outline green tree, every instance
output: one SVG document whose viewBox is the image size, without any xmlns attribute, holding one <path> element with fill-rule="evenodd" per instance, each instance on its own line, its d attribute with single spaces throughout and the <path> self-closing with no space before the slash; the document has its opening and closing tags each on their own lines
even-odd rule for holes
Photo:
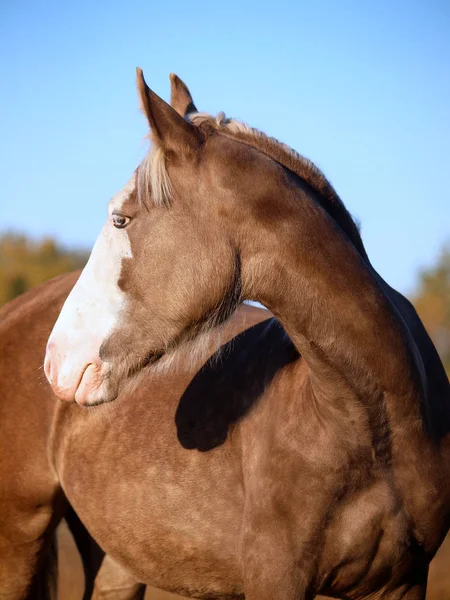
<svg viewBox="0 0 450 600">
<path fill-rule="evenodd" d="M 0 237 L 0 305 L 33 287 L 57 275 L 83 267 L 87 259 L 87 253 L 71 251 L 61 247 L 53 240 L 48 238 L 38 241 L 31 240 L 24 235 L 14 234 L 5 234 Z"/>
</svg>

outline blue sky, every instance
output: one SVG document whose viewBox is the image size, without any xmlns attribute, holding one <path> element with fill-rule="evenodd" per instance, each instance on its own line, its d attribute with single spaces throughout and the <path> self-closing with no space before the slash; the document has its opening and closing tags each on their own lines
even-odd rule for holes
<svg viewBox="0 0 450 600">
<path fill-rule="evenodd" d="M 450 241 L 450 195 L 448 184 L 450 165 L 450 3 L 446 0 L 410 1 L 254 1 L 208 2 L 124 1 L 68 2 L 1 0 L 0 5 L 0 110 L 1 114 L 0 159 L 1 192 L 0 230 L 21 230 L 36 236 L 53 235 L 66 245 L 91 247 L 104 221 L 108 199 L 125 183 L 146 150 L 146 123 L 138 109 L 135 87 L 135 66 L 142 66 L 149 85 L 165 98 L 169 97 L 169 72 L 178 73 L 189 86 L 199 109 L 214 113 L 222 110 L 280 139 L 316 162 L 330 179 L 352 213 L 361 221 L 364 241 L 375 267 L 390 283 L 405 293 L 412 291 L 418 269 L 432 262 L 442 244 Z"/>
</svg>

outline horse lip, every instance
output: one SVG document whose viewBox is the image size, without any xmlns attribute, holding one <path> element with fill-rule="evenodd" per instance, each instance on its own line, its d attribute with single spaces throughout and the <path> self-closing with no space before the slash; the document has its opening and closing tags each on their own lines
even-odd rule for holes
<svg viewBox="0 0 450 600">
<path fill-rule="evenodd" d="M 81 384 L 84 375 L 87 369 L 91 363 L 85 366 L 85 367 L 80 373 L 77 380 L 76 385 L 65 388 L 58 385 L 58 382 L 53 380 L 52 375 L 51 363 L 49 360 L 47 370 L 48 368 L 49 373 L 46 372 L 47 378 L 53 390 L 53 392 L 57 398 L 64 402 L 76 402 L 75 398 L 77 391 Z"/>
<path fill-rule="evenodd" d="M 78 389 L 79 388 L 85 374 L 90 365 L 94 363 L 91 362 L 87 364 L 81 372 L 78 382 L 78 383 L 75 389 L 75 394 Z"/>
<path fill-rule="evenodd" d="M 74 394 L 74 399 L 77 404 L 82 407 L 89 407 L 98 404 L 102 403 L 104 401 L 100 401 L 91 403 L 90 402 L 86 403 L 79 402 L 77 398 L 77 394 L 82 384 L 86 373 L 91 365 L 95 370 L 96 366 L 97 368 L 100 366 L 90 361 L 84 368 L 81 372 L 79 378 Z"/>
<path fill-rule="evenodd" d="M 78 390 L 83 383 L 83 380 L 87 371 L 91 365 L 94 369 L 100 366 L 90 361 L 81 372 L 79 378 L 74 394 L 74 399 L 77 404 L 83 408 L 97 406 L 101 404 L 110 402 L 117 397 L 118 393 L 116 392 L 113 398 L 107 398 L 109 399 L 102 398 L 96 401 L 85 403 L 79 402 L 76 398 Z M 148 355 L 146 359 L 129 372 L 125 379 L 126 380 L 136 374 L 142 369 L 146 367 L 150 367 L 157 363 L 164 355 L 165 351 L 155 351 Z"/>
</svg>

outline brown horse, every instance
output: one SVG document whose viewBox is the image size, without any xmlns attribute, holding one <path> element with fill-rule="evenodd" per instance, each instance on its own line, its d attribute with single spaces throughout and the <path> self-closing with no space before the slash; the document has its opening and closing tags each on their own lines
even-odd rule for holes
<svg viewBox="0 0 450 600">
<path fill-rule="evenodd" d="M 423 598 L 428 565 L 449 525 L 449 449 L 450 407 L 448 383 L 435 350 L 409 302 L 386 285 L 371 268 L 356 227 L 329 183 L 309 162 L 267 137 L 233 122 L 200 115 L 184 119 L 148 89 L 140 75 L 141 101 L 153 131 L 154 148 L 123 193 L 113 200 L 110 217 L 86 269 L 64 307 L 48 344 L 45 372 L 62 398 L 88 405 L 118 398 L 113 404 L 82 412 L 75 404 L 58 405 L 45 393 L 41 404 L 33 384 L 23 385 L 34 367 L 32 346 L 40 346 L 65 296 L 58 282 L 4 312 L 2 378 L 14 377 L 5 388 L 5 446 L 28 471 L 7 481 L 9 519 L 2 513 L 2 574 L 33 561 L 65 506 L 62 490 L 99 544 L 141 581 L 196 597 L 307 598 L 320 591 L 340 597 Z M 198 350 L 204 331 L 217 326 L 233 312 L 242 297 L 260 300 L 278 316 L 296 346 L 273 320 L 256 326 L 232 345 L 226 344 L 222 362 L 201 363 L 219 344 Z M 25 451 L 26 441 L 39 430 L 42 442 L 34 464 Z M 233 336 L 230 321 L 223 333 L 225 341 Z M 24 386 L 23 398 L 18 398 L 14 384 Z M 30 495 L 28 478 L 38 484 Z"/>
<path fill-rule="evenodd" d="M 313 164 L 271 138 L 233 121 L 196 114 L 185 119 L 149 89 L 138 70 L 140 100 L 151 129 L 154 146 L 124 189 L 110 203 L 109 216 L 85 270 L 66 302 L 48 342 L 44 371 L 59 397 L 87 406 L 113 400 L 121 393 L 118 408 L 123 433 L 102 428 L 92 416 L 71 406 L 57 414 L 51 446 L 56 470 L 66 494 L 96 539 L 143 581 L 198 597 L 306 598 L 320 592 L 352 598 L 377 597 L 419 599 L 425 595 L 428 565 L 448 529 L 450 512 L 450 403 L 448 382 L 436 352 L 412 306 L 381 279 L 370 264 L 357 229 L 334 189 Z M 143 389 L 129 390 L 143 372 L 157 377 L 189 341 L 193 347 L 201 332 L 224 322 L 244 298 L 261 301 L 279 318 L 301 356 L 260 387 L 266 391 L 244 411 L 225 443 L 204 456 L 178 447 L 170 422 L 180 390 L 136 403 Z M 137 415 L 149 425 L 139 433 L 128 419 Z M 131 458 L 148 455 L 146 469 Z"/>
</svg>

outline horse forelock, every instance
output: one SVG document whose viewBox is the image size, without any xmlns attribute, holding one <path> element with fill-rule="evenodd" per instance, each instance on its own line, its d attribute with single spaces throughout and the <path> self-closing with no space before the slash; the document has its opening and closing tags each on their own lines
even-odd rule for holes
<svg viewBox="0 0 450 600">
<path fill-rule="evenodd" d="M 166 160 L 163 149 L 155 143 L 152 143 L 149 152 L 147 153 L 138 169 L 137 184 L 137 198 L 140 205 L 149 205 L 149 196 L 151 199 L 151 203 L 157 206 L 169 206 L 172 192 L 172 188 L 166 164 Z"/>
<path fill-rule="evenodd" d="M 225 113 L 221 112 L 215 117 L 206 113 L 194 112 L 185 117 L 194 124 L 205 129 L 209 129 L 246 144 L 268 156 L 299 177 L 305 182 L 317 193 L 322 207 L 331 216 L 362 254 L 366 256 L 360 233 L 360 228 L 348 211 L 334 188 L 319 168 L 311 161 L 287 145 L 257 129 L 235 119 L 226 117 Z M 163 149 L 153 142 L 150 149 L 139 169 L 138 198 L 142 202 L 146 202 L 150 191 L 153 205 L 161 206 L 170 205 L 172 188 L 167 169 L 166 160 Z"/>
</svg>

